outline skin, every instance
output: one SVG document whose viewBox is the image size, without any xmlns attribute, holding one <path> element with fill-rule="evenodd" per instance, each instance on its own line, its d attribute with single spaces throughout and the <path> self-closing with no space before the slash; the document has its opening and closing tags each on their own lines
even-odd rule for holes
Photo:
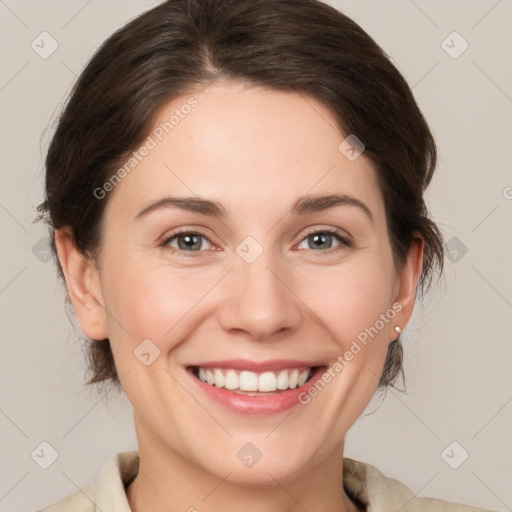
<svg viewBox="0 0 512 512">
<path fill-rule="evenodd" d="M 396 339 L 395 325 L 404 328 L 412 314 L 415 290 L 422 266 L 423 240 L 417 235 L 402 269 L 395 269 L 387 231 L 383 199 L 376 180 L 376 171 L 364 154 L 351 162 L 337 149 L 344 137 L 330 112 L 315 99 L 290 92 L 279 92 L 233 82 L 220 82 L 171 101 L 159 114 L 154 126 L 169 118 L 192 94 L 199 104 L 116 186 L 105 211 L 101 249 L 97 261 L 86 260 L 75 248 L 68 229 L 58 230 L 56 239 L 59 256 L 81 329 L 91 339 L 109 338 L 123 388 L 132 405 L 141 460 L 139 474 L 126 493 L 133 511 L 170 510 L 229 511 L 359 510 L 342 489 L 342 460 L 345 435 L 374 394 L 390 342 Z M 212 401 L 195 383 L 185 367 L 193 363 L 224 359 L 301 359 L 329 366 L 349 348 L 354 338 L 398 302 L 402 309 L 311 402 L 274 415 L 246 415 L 233 412 Z M 162 208 L 139 219 L 134 219 L 148 204 L 165 196 L 182 197 L 197 196 L 222 203 L 227 215 L 222 219 L 177 208 Z M 374 220 L 356 206 L 344 205 L 298 215 L 289 214 L 294 203 L 304 195 L 346 194 L 355 197 L 369 208 Z M 178 227 L 205 235 L 199 251 L 179 251 L 178 238 L 163 245 Z M 235 250 L 248 235 L 256 239 L 264 251 L 253 263 L 246 263 Z M 138 344 L 149 337 L 161 354 L 147 367 L 133 355 Z M 318 250 L 307 235 L 329 228 L 354 241 L 349 247 L 330 237 Z M 261 451 L 263 457 L 249 469 L 235 455 L 249 441 Z"/>
</svg>

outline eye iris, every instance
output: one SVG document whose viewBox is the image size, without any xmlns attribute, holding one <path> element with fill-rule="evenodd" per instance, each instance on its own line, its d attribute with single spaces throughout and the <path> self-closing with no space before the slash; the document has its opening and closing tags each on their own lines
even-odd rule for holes
<svg viewBox="0 0 512 512">
<path fill-rule="evenodd" d="M 201 248 L 201 236 L 194 234 L 188 234 L 186 235 L 182 235 L 178 237 L 178 245 L 181 250 L 195 250 Z"/>
<path fill-rule="evenodd" d="M 308 238 L 311 245 L 313 249 L 332 248 L 332 235 L 325 233 L 318 233 L 309 236 Z"/>
</svg>

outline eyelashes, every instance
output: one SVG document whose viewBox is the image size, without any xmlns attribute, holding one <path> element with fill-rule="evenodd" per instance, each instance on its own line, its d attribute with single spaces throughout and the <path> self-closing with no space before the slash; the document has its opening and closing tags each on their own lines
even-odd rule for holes
<svg viewBox="0 0 512 512">
<path fill-rule="evenodd" d="M 317 242 L 322 243 L 325 241 L 326 236 L 331 242 L 326 249 L 330 251 L 333 248 L 332 244 L 332 240 L 334 240 L 339 244 L 334 246 L 334 248 L 342 246 L 351 247 L 352 243 L 347 237 L 341 235 L 337 230 L 331 229 L 323 229 L 314 231 L 306 235 L 301 241 L 299 247 L 304 241 L 308 242 L 312 241 L 315 245 Z M 312 249 L 308 247 L 305 249 L 313 250 L 319 252 L 326 252 L 317 246 L 316 248 Z"/>
<path fill-rule="evenodd" d="M 174 234 L 170 236 L 163 242 L 163 246 L 168 247 L 172 247 L 175 251 L 192 252 L 203 252 L 199 250 L 193 250 L 194 248 L 197 249 L 197 247 L 202 248 L 203 244 L 203 240 L 206 240 L 209 244 L 213 245 L 206 236 L 200 233 L 195 232 L 191 231 L 183 231 Z M 175 247 L 170 244 L 174 241 L 178 241 L 178 246 L 179 247 Z M 184 242 L 181 245 L 179 242 Z"/>
<path fill-rule="evenodd" d="M 344 248 L 349 248 L 353 247 L 353 242 L 350 237 L 341 234 L 339 230 L 331 228 L 324 228 L 320 229 L 316 229 L 306 232 L 300 242 L 294 246 L 300 251 L 306 250 L 310 252 L 321 253 L 331 253 Z M 172 233 L 163 240 L 161 247 L 168 249 L 172 252 L 186 257 L 195 256 L 200 256 L 207 251 L 209 247 L 216 247 L 205 234 L 194 230 L 181 230 Z M 306 243 L 307 247 L 299 247 Z"/>
</svg>

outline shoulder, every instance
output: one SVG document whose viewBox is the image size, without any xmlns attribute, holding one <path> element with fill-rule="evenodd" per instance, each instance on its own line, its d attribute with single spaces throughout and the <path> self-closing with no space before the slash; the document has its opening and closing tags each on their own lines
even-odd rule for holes
<svg viewBox="0 0 512 512">
<path fill-rule="evenodd" d="M 94 512 L 98 510 L 105 512 L 129 512 L 130 508 L 126 496 L 125 489 L 138 472 L 139 460 L 139 451 L 133 451 L 117 453 L 111 457 L 103 464 L 95 483 L 81 489 L 39 512 Z"/>
<path fill-rule="evenodd" d="M 94 512 L 96 495 L 96 486 L 92 484 L 60 500 L 56 503 L 38 512 L 67 512 L 71 511 L 76 512 Z"/>
<path fill-rule="evenodd" d="M 368 511 L 374 512 L 392 510 L 399 510 L 403 512 L 491 512 L 491 511 L 466 505 L 443 501 L 438 499 L 422 497 L 417 497 L 401 482 L 385 475 L 372 465 L 348 458 L 343 458 L 343 484 L 347 493 L 368 507 Z"/>
</svg>

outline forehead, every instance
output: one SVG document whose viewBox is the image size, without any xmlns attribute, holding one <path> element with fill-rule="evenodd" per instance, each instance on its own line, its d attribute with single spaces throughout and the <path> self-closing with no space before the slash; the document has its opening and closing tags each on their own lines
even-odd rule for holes
<svg viewBox="0 0 512 512">
<path fill-rule="evenodd" d="M 131 160 L 109 203 L 129 214 L 146 202 L 167 194 L 190 196 L 195 195 L 218 200 L 227 206 L 250 202 L 254 207 L 269 206 L 269 198 L 278 199 L 283 205 L 292 204 L 300 196 L 309 193 L 319 194 L 335 192 L 356 195 L 378 210 L 382 205 L 374 168 L 364 154 L 351 162 L 339 148 L 346 136 L 340 130 L 332 113 L 313 97 L 297 93 L 271 90 L 234 82 L 224 82 L 175 98 L 159 111 L 150 133 Z"/>
</svg>

